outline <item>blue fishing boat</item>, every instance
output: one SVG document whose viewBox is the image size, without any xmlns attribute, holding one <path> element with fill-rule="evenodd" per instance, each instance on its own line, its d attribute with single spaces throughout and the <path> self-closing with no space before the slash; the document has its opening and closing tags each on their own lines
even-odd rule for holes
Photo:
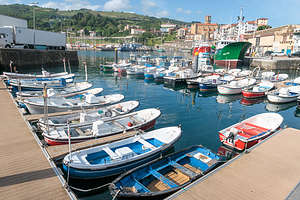
<svg viewBox="0 0 300 200">
<path fill-rule="evenodd" d="M 163 151 L 172 146 L 181 136 L 181 127 L 166 127 L 168 128 L 163 128 L 137 135 L 129 138 L 87 149 L 74 152 L 64 157 L 63 164 L 63 168 L 65 172 L 69 174 L 71 178 L 80 179 L 95 179 L 102 178 L 119 174 L 141 165 L 147 162 L 149 162 L 159 157 Z"/>
<path fill-rule="evenodd" d="M 209 150 L 200 145 L 198 146 L 194 146 L 187 149 L 163 158 L 158 159 L 131 170 L 122 175 L 112 182 L 109 188 L 112 195 L 122 199 L 125 198 L 152 198 L 159 199 L 171 194 L 186 186 L 209 172 L 220 164 L 221 158 Z"/>
</svg>

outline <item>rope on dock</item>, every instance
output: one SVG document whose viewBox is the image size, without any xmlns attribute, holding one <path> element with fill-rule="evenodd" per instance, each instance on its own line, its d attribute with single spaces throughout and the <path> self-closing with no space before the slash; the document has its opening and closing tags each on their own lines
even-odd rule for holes
<svg viewBox="0 0 300 200">
<path fill-rule="evenodd" d="M 118 195 L 120 192 L 120 191 L 119 189 L 113 197 L 112 200 L 115 200 Z"/>
<path fill-rule="evenodd" d="M 102 188 L 106 187 L 111 183 L 107 183 L 107 184 L 102 185 L 95 188 L 85 189 L 83 189 L 68 185 L 70 186 L 67 186 L 71 189 L 81 192 L 90 192 L 101 189 Z"/>
</svg>

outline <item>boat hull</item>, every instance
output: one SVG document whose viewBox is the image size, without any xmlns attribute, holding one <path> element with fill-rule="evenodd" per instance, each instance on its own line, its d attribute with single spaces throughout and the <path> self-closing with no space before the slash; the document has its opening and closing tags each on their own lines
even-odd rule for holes
<svg viewBox="0 0 300 200">
<path fill-rule="evenodd" d="M 283 103 L 287 103 L 292 102 L 297 100 L 297 97 L 283 97 L 276 95 L 272 94 L 268 94 L 270 95 L 267 95 L 268 101 L 272 103 L 278 103 L 276 104 Z"/>
<path fill-rule="evenodd" d="M 237 59 L 233 59 L 231 60 L 215 60 L 215 65 L 218 66 L 225 67 L 236 68 L 242 65 L 242 61 Z"/>
<path fill-rule="evenodd" d="M 256 92 L 244 90 L 242 90 L 242 93 L 243 97 L 248 98 L 255 98 L 264 97 L 266 95 L 265 92 Z"/>
<path fill-rule="evenodd" d="M 242 92 L 242 88 L 236 88 L 228 87 L 224 85 L 219 85 L 217 88 L 218 92 L 223 95 L 226 95 L 239 94 Z"/>
<path fill-rule="evenodd" d="M 44 134 L 44 139 L 47 143 L 47 144 L 52 146 L 56 145 L 60 145 L 67 144 L 69 143 L 68 139 L 54 139 L 50 138 L 45 135 Z M 110 136 L 107 134 L 103 136 L 95 136 L 83 138 L 72 138 L 71 141 L 72 145 L 74 143 L 77 143 L 87 141 L 91 139 L 97 139 L 103 137 Z M 145 131 L 151 129 L 155 126 L 156 120 L 156 119 L 153 120 L 139 127 L 134 127 L 134 129 L 140 129 Z M 121 133 L 122 132 L 115 132 L 111 134 L 109 135 L 113 135 Z M 131 129 L 125 130 L 128 131 L 133 130 L 133 128 Z"/>
<path fill-rule="evenodd" d="M 210 84 L 200 83 L 199 86 L 200 91 L 213 91 L 217 90 L 217 85 L 215 84 Z"/>
</svg>

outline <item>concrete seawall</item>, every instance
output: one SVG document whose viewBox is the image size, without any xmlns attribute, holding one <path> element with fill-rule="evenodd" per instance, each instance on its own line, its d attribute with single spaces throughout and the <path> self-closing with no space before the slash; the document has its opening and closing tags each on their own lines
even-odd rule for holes
<svg viewBox="0 0 300 200">
<path fill-rule="evenodd" d="M 22 49 L 0 49 L 0 70 L 6 71 L 9 70 L 9 64 L 11 59 L 16 65 L 18 70 L 21 70 L 25 68 L 41 67 L 42 66 L 48 68 L 59 65 L 63 65 L 63 58 L 66 58 L 66 65 L 70 60 L 70 65 L 73 66 L 78 66 L 79 63 L 78 58 L 77 51 L 70 51 L 48 50 L 42 50 Z"/>
<path fill-rule="evenodd" d="M 251 58 L 247 57 L 244 61 L 245 65 L 252 67 L 260 67 L 261 69 L 274 70 L 281 70 L 292 69 L 296 69 L 300 67 L 300 58 L 291 58 L 285 57 L 281 58 L 273 57 L 273 59 L 269 58 Z"/>
</svg>

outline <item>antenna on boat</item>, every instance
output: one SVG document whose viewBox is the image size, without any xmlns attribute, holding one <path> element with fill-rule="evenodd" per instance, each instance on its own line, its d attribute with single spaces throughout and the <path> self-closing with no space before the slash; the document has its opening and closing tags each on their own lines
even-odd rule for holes
<svg viewBox="0 0 300 200">
<path fill-rule="evenodd" d="M 67 72 L 66 67 L 66 60 L 64 56 L 63 61 L 64 67 L 64 71 Z"/>
<path fill-rule="evenodd" d="M 70 60 L 69 58 L 68 61 L 68 66 L 70 74 L 73 73 L 71 71 Z"/>
<path fill-rule="evenodd" d="M 48 99 L 47 90 L 47 83 L 44 83 L 43 87 L 43 91 L 44 105 L 44 121 L 46 125 L 47 131 L 48 133 L 49 131 L 49 125 L 48 116 L 48 112 L 47 97 Z"/>
<path fill-rule="evenodd" d="M 87 67 L 87 63 L 85 62 L 83 62 L 85 69 L 85 79 L 86 83 L 88 80 Z"/>
<path fill-rule="evenodd" d="M 67 185 L 69 182 L 70 166 L 70 164 L 72 161 L 72 156 L 71 141 L 70 126 L 70 122 L 71 121 L 67 120 L 67 127 L 68 137 L 69 153 L 70 157 L 69 155 L 68 169 L 67 180 Z"/>
</svg>

